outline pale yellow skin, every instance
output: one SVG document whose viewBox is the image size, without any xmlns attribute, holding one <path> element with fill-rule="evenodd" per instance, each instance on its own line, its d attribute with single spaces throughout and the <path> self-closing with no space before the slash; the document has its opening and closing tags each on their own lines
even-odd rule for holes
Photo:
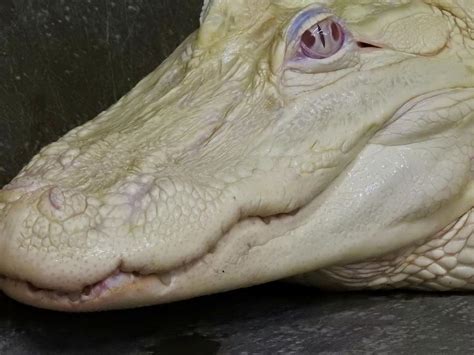
<svg viewBox="0 0 474 355">
<path fill-rule="evenodd" d="M 298 276 L 295 280 L 322 286 L 352 288 L 409 287 L 433 289 L 468 289 L 474 286 L 474 217 L 470 214 L 474 204 L 474 7 L 471 0 L 387 0 L 367 1 L 214 0 L 204 5 L 201 30 L 190 36 L 174 54 L 108 111 L 44 149 L 0 194 L 0 288 L 11 297 L 36 306 L 65 311 L 86 311 L 134 307 L 173 301 Z M 302 32 L 330 16 L 340 20 L 348 34 L 343 49 L 328 59 L 296 61 L 293 56 Z M 296 29 L 293 24 L 298 15 L 313 10 L 314 15 Z M 358 41 L 375 45 L 381 48 L 360 48 Z"/>
</svg>

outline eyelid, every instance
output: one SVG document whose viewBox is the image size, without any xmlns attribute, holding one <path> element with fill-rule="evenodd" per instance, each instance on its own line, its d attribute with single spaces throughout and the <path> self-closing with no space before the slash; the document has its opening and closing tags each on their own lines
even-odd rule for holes
<svg viewBox="0 0 474 355">
<path fill-rule="evenodd" d="M 272 61 L 272 66 L 275 73 L 278 70 L 289 70 L 313 74 L 323 72 L 339 70 L 339 69 L 353 67 L 358 61 L 353 58 L 358 56 L 356 51 L 350 50 L 355 48 L 356 44 L 351 32 L 345 22 L 328 9 L 312 5 L 295 14 L 281 33 L 281 38 L 274 47 L 274 51 L 276 60 Z M 301 56 L 301 38 L 304 32 L 326 20 L 331 20 L 339 24 L 344 32 L 344 42 L 341 50 L 329 57 L 316 60 Z"/>
<path fill-rule="evenodd" d="M 295 41 L 298 42 L 301 36 L 304 32 L 312 27 L 318 23 L 334 16 L 335 15 L 328 10 L 329 9 L 318 7 L 311 6 L 301 11 L 291 20 L 290 24 L 287 28 L 285 35 L 288 44 L 294 43 Z"/>
</svg>

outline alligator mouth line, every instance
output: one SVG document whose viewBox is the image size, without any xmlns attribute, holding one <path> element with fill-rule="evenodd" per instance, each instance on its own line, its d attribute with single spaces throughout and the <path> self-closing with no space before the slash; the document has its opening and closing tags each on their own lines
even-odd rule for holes
<svg viewBox="0 0 474 355">
<path fill-rule="evenodd" d="M 121 268 L 119 263 L 116 269 L 108 276 L 77 291 L 63 291 L 38 287 L 31 282 L 0 275 L 0 290 L 13 289 L 20 290 L 21 294 L 26 297 L 33 303 L 51 302 L 58 305 L 76 307 L 106 298 L 114 292 L 124 288 L 130 287 L 143 281 L 151 279 L 160 284 L 166 289 L 172 287 L 174 279 L 185 273 L 204 260 L 208 256 L 216 253 L 221 244 L 227 243 L 228 236 L 233 228 L 246 221 L 256 221 L 263 226 L 268 226 L 275 222 L 289 224 L 305 211 L 318 199 L 318 194 L 308 203 L 289 212 L 265 216 L 247 216 L 239 220 L 229 227 L 209 250 L 203 254 L 177 268 L 160 272 L 146 274 L 135 271 L 126 271 Z M 418 105 L 423 102 L 446 93 L 454 89 L 446 89 L 427 93 L 416 97 L 408 101 L 398 109 L 391 119 L 387 121 L 386 127 L 394 120 L 412 110 Z"/>
<path fill-rule="evenodd" d="M 298 208 L 293 211 L 286 213 L 281 213 L 263 217 L 259 216 L 251 216 L 243 218 L 231 226 L 221 237 L 213 247 L 204 254 L 185 264 L 177 268 L 163 272 L 155 273 L 143 274 L 139 272 L 133 272 L 125 271 L 119 266 L 108 276 L 92 284 L 88 285 L 77 291 L 63 291 L 38 287 L 29 281 L 12 278 L 0 275 L 0 290 L 8 288 L 13 288 L 18 289 L 32 301 L 37 300 L 46 300 L 58 304 L 68 306 L 78 306 L 96 301 L 104 298 L 116 291 L 124 288 L 131 287 L 141 281 L 153 279 L 156 283 L 160 283 L 164 289 L 169 288 L 172 284 L 174 279 L 185 273 L 201 262 L 208 256 L 215 253 L 220 245 L 225 242 L 231 230 L 243 222 L 252 220 L 258 222 L 263 226 L 268 226 L 275 222 L 288 223 L 290 219 L 294 219 L 303 208 Z"/>
</svg>

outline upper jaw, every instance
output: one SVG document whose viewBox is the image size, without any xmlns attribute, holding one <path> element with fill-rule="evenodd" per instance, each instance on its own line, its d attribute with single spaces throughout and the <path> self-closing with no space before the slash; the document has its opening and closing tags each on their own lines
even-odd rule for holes
<svg viewBox="0 0 474 355">
<path fill-rule="evenodd" d="M 247 273 L 243 274 L 239 266 L 244 264 L 248 253 L 255 247 L 265 246 L 272 239 L 283 234 L 301 221 L 298 208 L 288 214 L 276 213 L 272 215 L 266 214 L 261 217 L 245 217 L 229 226 L 216 242 L 209 245 L 204 254 L 192 259 L 181 258 L 180 267 L 155 269 L 156 271 L 139 267 L 134 268 L 125 258 L 106 265 L 96 264 L 101 269 L 100 274 L 89 278 L 89 282 L 72 283 L 68 286 L 58 284 L 51 275 L 57 270 L 52 270 L 48 277 L 39 283 L 32 277 L 22 277 L 17 272 L 3 272 L 4 277 L 0 277 L 0 289 L 13 298 L 24 303 L 43 308 L 70 312 L 104 310 L 135 307 L 163 303 L 265 282 L 292 275 L 270 270 L 260 273 L 258 269 L 261 261 L 250 264 Z M 70 280 L 74 280 L 73 274 Z"/>
<path fill-rule="evenodd" d="M 61 311 L 75 312 L 90 311 L 137 307 L 168 302 L 221 291 L 238 287 L 243 287 L 260 282 L 256 279 L 243 278 L 235 264 L 231 266 L 234 271 L 229 270 L 228 262 L 236 263 L 255 245 L 264 244 L 275 234 L 275 230 L 290 228 L 300 210 L 296 210 L 290 214 L 277 214 L 272 216 L 244 218 L 222 235 L 217 243 L 211 247 L 205 254 L 178 267 L 167 271 L 160 271 L 144 273 L 121 270 L 127 263 L 123 263 L 98 281 L 91 282 L 88 286 L 74 289 L 39 287 L 32 281 L 12 277 L 0 276 L 0 289 L 13 298 L 23 303 L 43 308 Z M 244 243 L 245 247 L 233 248 L 228 246 L 233 240 L 240 240 L 240 244 Z M 280 277 L 273 275 L 266 275 L 264 281 Z M 275 229 L 276 222 L 280 227 Z"/>
</svg>

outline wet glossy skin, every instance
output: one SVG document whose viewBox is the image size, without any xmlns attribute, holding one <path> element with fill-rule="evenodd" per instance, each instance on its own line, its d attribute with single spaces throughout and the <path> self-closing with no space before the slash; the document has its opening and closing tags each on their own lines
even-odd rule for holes
<svg viewBox="0 0 474 355">
<path fill-rule="evenodd" d="M 439 2 L 431 1 L 371 2 L 326 1 L 323 5 L 307 1 L 212 1 L 203 11 L 201 29 L 184 43 L 172 57 L 108 111 L 44 149 L 0 195 L 0 270 L 4 292 L 22 301 L 44 307 L 67 310 L 91 310 L 129 307 L 172 301 L 322 270 L 330 273 L 303 278 L 306 283 L 347 285 L 346 278 L 332 274 L 330 267 L 369 260 L 378 267 L 382 256 L 395 252 L 410 266 L 417 257 L 429 258 L 417 273 L 446 257 L 457 259 L 434 276 L 461 278 L 464 285 L 450 283 L 452 289 L 470 285 L 467 257 L 448 244 L 460 237 L 466 247 L 471 233 L 470 211 L 473 205 L 473 113 L 474 88 L 472 14 L 464 1 Z M 357 287 L 377 286 L 430 287 L 431 278 L 404 273 L 395 267 L 389 278 L 384 268 Z M 343 34 L 305 40 L 302 48 L 300 38 L 317 25 Z M 431 241 L 440 251 L 432 256 L 410 246 Z M 348 279 L 360 279 L 357 272 Z"/>
</svg>

